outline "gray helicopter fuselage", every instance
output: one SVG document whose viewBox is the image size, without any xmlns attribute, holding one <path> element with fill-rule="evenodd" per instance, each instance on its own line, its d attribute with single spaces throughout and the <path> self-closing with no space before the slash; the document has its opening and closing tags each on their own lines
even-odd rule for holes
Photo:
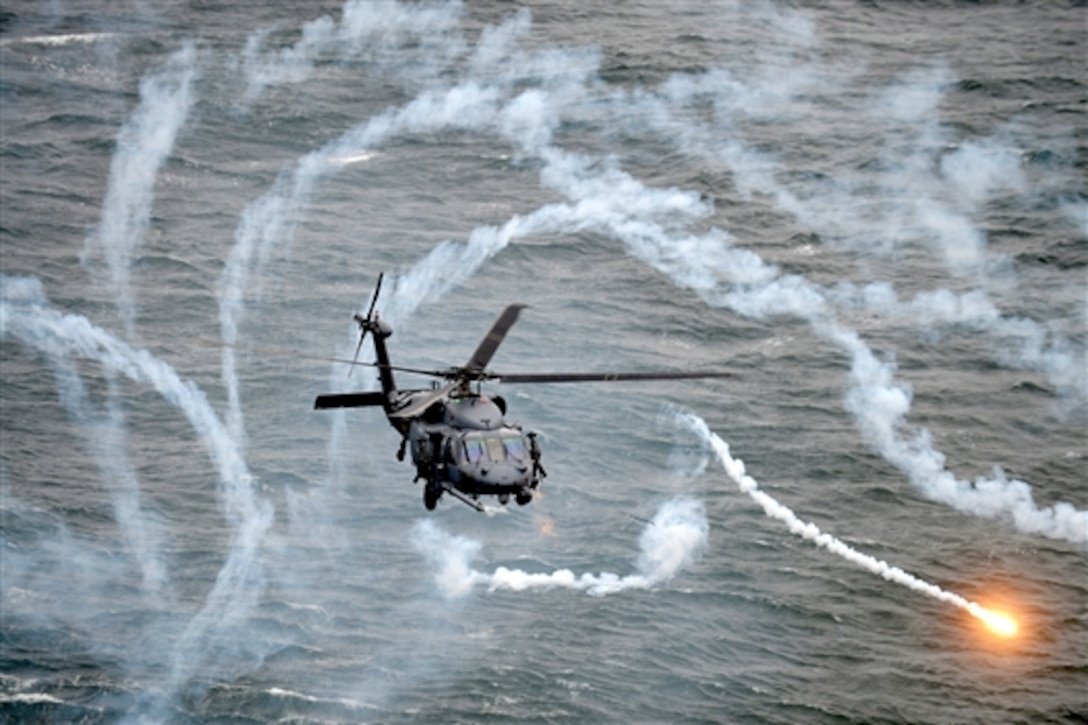
<svg viewBox="0 0 1088 725">
<path fill-rule="evenodd" d="M 532 443 L 527 440 L 521 427 L 505 420 L 501 403 L 483 394 L 468 393 L 449 397 L 434 403 L 420 416 L 408 420 L 405 432 L 412 458 L 421 477 L 426 478 L 437 473 L 466 494 L 512 494 L 536 485 L 532 456 Z"/>
</svg>

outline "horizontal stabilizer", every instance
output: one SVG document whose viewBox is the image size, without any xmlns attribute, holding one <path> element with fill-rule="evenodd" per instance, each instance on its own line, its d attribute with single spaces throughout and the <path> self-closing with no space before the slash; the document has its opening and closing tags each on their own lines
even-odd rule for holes
<svg viewBox="0 0 1088 725">
<path fill-rule="evenodd" d="M 319 395 L 314 401 L 314 409 L 323 409 L 374 406 L 383 407 L 386 403 L 385 395 L 380 392 L 366 392 L 339 394 L 331 394 Z"/>
</svg>

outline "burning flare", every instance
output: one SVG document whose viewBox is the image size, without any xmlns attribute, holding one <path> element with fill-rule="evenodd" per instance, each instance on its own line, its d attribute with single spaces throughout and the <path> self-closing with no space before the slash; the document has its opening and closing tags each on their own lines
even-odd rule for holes
<svg viewBox="0 0 1088 725">
<path fill-rule="evenodd" d="M 1016 620 L 1008 613 L 997 610 L 990 610 L 972 602 L 967 608 L 970 613 L 981 621 L 996 635 L 1003 638 L 1010 638 L 1018 634 L 1019 626 Z"/>
<path fill-rule="evenodd" d="M 794 512 L 761 490 L 757 482 L 747 473 L 744 462 L 732 456 L 728 444 L 712 431 L 703 419 L 691 412 L 679 412 L 676 419 L 697 435 L 716 455 L 728 474 L 743 492 L 763 507 L 766 516 L 784 522 L 791 532 L 887 580 L 964 609 L 984 623 L 998 636 L 1009 638 L 1017 634 L 1019 626 L 1012 616 L 1002 611 L 988 609 L 979 604 L 912 575 L 883 561 L 854 549 L 835 537 L 821 531 L 816 525 L 800 520 Z"/>
</svg>

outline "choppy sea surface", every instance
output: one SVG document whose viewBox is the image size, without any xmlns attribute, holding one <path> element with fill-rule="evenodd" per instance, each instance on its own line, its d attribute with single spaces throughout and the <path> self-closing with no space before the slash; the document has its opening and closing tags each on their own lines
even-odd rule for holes
<svg viewBox="0 0 1088 725">
<path fill-rule="evenodd" d="M 0 720 L 15 722 L 379 722 L 1075 723 L 1088 721 L 1088 615 L 1086 34 L 1084 3 L 830 2 L 259 3 L 8 0 L 0 11 L 0 546 Z M 429 514 L 380 410 L 312 411 L 316 394 L 375 388 L 375 375 L 326 360 L 354 353 L 353 313 L 366 310 L 381 271 L 387 273 L 377 310 L 394 327 L 393 362 L 426 369 L 462 364 L 505 304 L 530 304 L 491 362 L 497 372 L 732 370 L 734 379 L 501 387 L 512 418 L 539 432 L 548 477 L 532 504 L 475 511 L 447 497 Z M 398 372 L 402 386 L 429 383 Z"/>
</svg>

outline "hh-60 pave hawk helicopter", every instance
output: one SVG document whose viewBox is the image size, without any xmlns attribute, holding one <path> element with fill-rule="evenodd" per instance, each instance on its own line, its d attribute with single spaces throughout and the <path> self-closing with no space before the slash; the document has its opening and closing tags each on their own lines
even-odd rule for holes
<svg viewBox="0 0 1088 725">
<path fill-rule="evenodd" d="M 314 402 L 315 409 L 373 406 L 382 407 L 391 425 L 403 436 L 397 459 L 403 461 L 407 447 L 417 470 L 416 481 L 425 480 L 423 498 L 426 509 L 433 510 L 444 492 L 479 510 L 484 510 L 477 500 L 482 495 L 494 495 L 504 505 L 512 494 L 519 505 L 526 505 L 545 475 L 535 432 L 524 433 L 520 425 L 505 420 L 506 406 L 502 396 L 485 396 L 479 387 L 484 380 L 505 383 L 551 383 L 716 378 L 733 377 L 729 372 L 689 373 L 568 373 L 500 374 L 484 369 L 525 306 L 514 304 L 505 308 L 464 366 L 440 370 L 425 370 L 391 365 L 385 342 L 394 331 L 375 311 L 383 275 L 379 276 L 367 316 L 353 316 L 362 331 L 351 365 L 362 364 L 377 367 L 382 391 L 319 395 Z M 447 379 L 446 385 L 429 389 L 398 390 L 392 372 L 401 371 Z M 358 363 L 358 356 L 367 333 L 371 333 L 377 360 L 373 363 Z"/>
</svg>

